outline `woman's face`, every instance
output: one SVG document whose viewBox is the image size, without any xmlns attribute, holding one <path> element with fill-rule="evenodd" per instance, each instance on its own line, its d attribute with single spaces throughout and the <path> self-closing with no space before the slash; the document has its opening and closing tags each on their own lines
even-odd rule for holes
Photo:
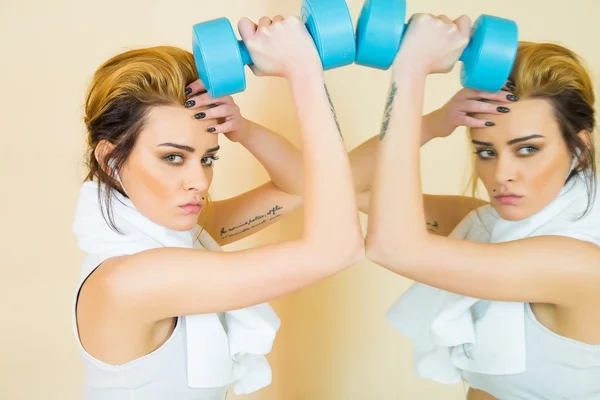
<svg viewBox="0 0 600 400">
<path fill-rule="evenodd" d="M 477 157 L 475 164 L 476 172 L 486 188 L 492 205 L 502 218 L 509 220 L 522 220 L 540 211 L 556 197 L 564 185 L 570 170 L 573 157 L 562 136 L 550 102 L 543 99 L 527 99 L 511 104 L 509 113 L 501 115 L 485 115 L 497 125 L 491 127 L 471 130 L 471 137 Z"/>
<path fill-rule="evenodd" d="M 199 215 L 202 211 L 213 176 L 212 166 L 219 148 L 217 134 L 206 132 L 207 127 L 216 121 L 199 121 L 193 117 L 199 110 L 189 110 L 179 106 L 161 106 L 152 108 L 148 114 L 145 126 L 141 131 L 130 156 L 119 172 L 126 192 L 138 210 L 155 222 L 175 230 L 190 230 L 197 224 Z"/>
</svg>

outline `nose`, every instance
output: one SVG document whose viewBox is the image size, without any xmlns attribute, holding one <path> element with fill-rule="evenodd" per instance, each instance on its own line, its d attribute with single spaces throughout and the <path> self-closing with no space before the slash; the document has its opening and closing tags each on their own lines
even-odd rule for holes
<svg viewBox="0 0 600 400">
<path fill-rule="evenodd" d="M 495 179 L 498 185 L 503 185 L 510 182 L 514 182 L 517 177 L 517 166 L 515 162 L 510 157 L 506 156 L 498 156 L 496 164 Z"/>
<path fill-rule="evenodd" d="M 210 178 L 207 174 L 206 168 L 199 166 L 197 167 L 195 166 L 189 170 L 187 175 L 184 180 L 183 184 L 183 188 L 188 191 L 197 191 L 202 193 L 208 191 L 210 184 Z"/>
</svg>

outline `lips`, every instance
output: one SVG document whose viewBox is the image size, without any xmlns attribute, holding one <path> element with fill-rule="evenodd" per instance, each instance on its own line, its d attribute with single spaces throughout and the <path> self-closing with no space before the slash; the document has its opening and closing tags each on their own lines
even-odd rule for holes
<svg viewBox="0 0 600 400">
<path fill-rule="evenodd" d="M 203 206 L 202 203 L 196 202 L 190 202 L 192 203 L 188 203 L 181 206 L 179 207 L 187 214 L 199 214 L 202 210 Z"/>
<path fill-rule="evenodd" d="M 524 197 L 510 193 L 506 193 L 508 194 L 504 194 L 495 196 L 496 201 L 503 205 L 515 205 Z"/>
</svg>

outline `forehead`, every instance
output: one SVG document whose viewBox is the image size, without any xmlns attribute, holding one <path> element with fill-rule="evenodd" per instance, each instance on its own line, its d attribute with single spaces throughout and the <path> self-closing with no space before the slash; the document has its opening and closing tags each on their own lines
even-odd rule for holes
<svg viewBox="0 0 600 400">
<path fill-rule="evenodd" d="M 218 144 L 218 135 L 206 131 L 209 126 L 217 122 L 214 120 L 196 120 L 193 115 L 203 110 L 197 109 L 192 110 L 179 106 L 157 106 L 151 108 L 147 116 L 145 125 L 141 131 L 138 140 L 143 143 L 152 146 L 169 142 L 193 147 L 201 151 L 214 147 Z"/>
<path fill-rule="evenodd" d="M 548 140 L 559 139 L 562 137 L 551 103 L 547 100 L 543 99 L 525 99 L 510 104 L 490 103 L 496 106 L 502 105 L 511 109 L 509 113 L 497 115 L 493 114 L 476 114 L 475 118 L 490 120 L 496 124 L 492 127 L 471 129 L 471 135 L 474 139 L 478 139 L 496 143 L 508 141 L 512 139 L 537 134 L 545 136 Z"/>
</svg>

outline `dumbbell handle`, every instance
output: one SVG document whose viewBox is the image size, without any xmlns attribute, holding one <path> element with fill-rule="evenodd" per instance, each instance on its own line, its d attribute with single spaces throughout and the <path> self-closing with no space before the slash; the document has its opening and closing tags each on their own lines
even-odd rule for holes
<svg viewBox="0 0 600 400">
<path fill-rule="evenodd" d="M 248 49 L 246 45 L 243 40 L 238 40 L 238 44 L 240 52 L 242 59 L 243 65 L 251 65 L 254 63 L 253 62 Z M 314 41 L 315 39 L 311 34 L 311 37 Z M 305 26 L 307 26 L 306 23 Z"/>
<path fill-rule="evenodd" d="M 252 65 L 253 63 L 248 49 L 246 45 L 243 40 L 238 40 L 238 44 L 242 60 L 243 65 Z"/>
<path fill-rule="evenodd" d="M 464 50 L 459 59 L 459 61 L 463 61 L 468 57 L 470 52 L 472 48 L 472 43 L 474 43 L 470 40 L 468 44 Z M 404 29 L 402 34 L 401 43 L 408 28 L 409 23 L 405 23 L 404 25 Z"/>
</svg>

